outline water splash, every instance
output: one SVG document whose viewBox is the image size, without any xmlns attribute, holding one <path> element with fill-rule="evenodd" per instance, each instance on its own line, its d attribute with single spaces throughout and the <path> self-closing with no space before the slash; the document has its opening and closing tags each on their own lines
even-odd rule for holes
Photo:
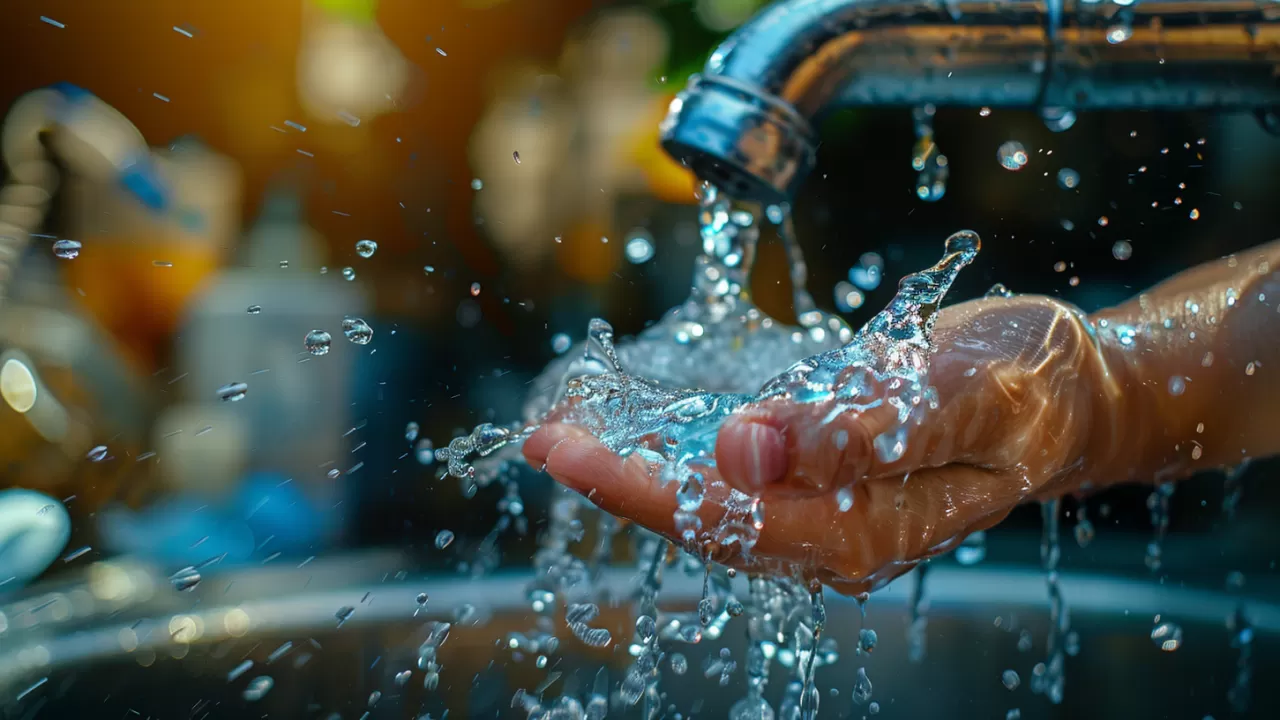
<svg viewBox="0 0 1280 720">
<path fill-rule="evenodd" d="M 727 550 L 749 557 L 765 521 L 760 499 L 730 490 L 723 519 L 714 527 L 703 527 L 697 513 L 713 480 L 715 436 L 724 419 L 744 406 L 767 398 L 786 397 L 796 402 L 831 402 L 835 411 L 857 411 L 885 402 L 896 409 L 898 422 L 875 443 L 882 453 L 902 454 L 911 430 L 938 402 L 928 380 L 931 326 L 941 300 L 961 269 L 973 260 L 981 244 L 977 234 L 965 230 L 947 238 L 944 257 L 933 267 L 902 279 L 892 303 L 855 334 L 838 318 L 817 310 L 804 287 L 805 271 L 786 206 L 770 207 L 767 214 L 788 247 L 799 327 L 786 326 L 765 315 L 751 302 L 747 283 L 759 235 L 757 215 L 706 186 L 702 190 L 700 218 L 703 245 L 689 299 L 636 338 L 618 340 L 605 320 L 592 320 L 584 343 L 547 367 L 526 405 L 524 424 L 483 424 L 435 453 L 448 472 L 469 487 L 499 478 L 516 457 L 515 449 L 554 413 L 555 420 L 584 427 L 618 455 L 638 454 L 660 467 L 658 482 L 676 483 L 675 545 L 640 528 L 630 532 L 639 548 L 641 580 L 632 595 L 638 620 L 629 648 L 634 659 L 614 697 L 624 706 L 642 704 L 641 715 L 651 719 L 665 712 L 659 687 L 662 645 L 716 639 L 734 616 L 747 615 L 746 694 L 729 712 L 733 720 L 772 720 L 775 712 L 763 695 L 774 659 L 792 671 L 779 712 L 786 718 L 814 718 L 818 705 L 814 671 L 839 659 L 835 642 L 822 636 L 825 614 L 819 587 L 811 587 L 798 569 L 777 568 L 777 577 L 751 577 L 746 604 L 733 596 L 729 570 L 707 563 Z M 559 488 L 534 561 L 537 576 L 529 591 L 538 626 L 530 633 L 511 633 L 509 646 L 555 653 L 552 617 L 558 596 L 575 609 L 597 594 L 592 566 L 603 564 L 619 525 L 610 517 L 589 563 L 571 548 L 584 538 L 582 514 L 589 507 L 584 499 Z M 694 613 L 659 613 L 656 602 L 665 569 L 673 564 L 704 575 L 704 596 Z M 580 636 L 593 631 L 573 610 Z M 540 704 L 519 701 L 531 711 L 547 712 Z M 732 660 L 723 658 L 717 666 L 722 673 Z"/>
</svg>

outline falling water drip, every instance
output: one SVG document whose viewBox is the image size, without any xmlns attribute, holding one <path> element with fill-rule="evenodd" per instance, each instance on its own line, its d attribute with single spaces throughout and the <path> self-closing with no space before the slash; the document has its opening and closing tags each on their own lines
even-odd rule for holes
<svg viewBox="0 0 1280 720">
<path fill-rule="evenodd" d="M 906 636 L 908 660 L 915 665 L 923 662 L 927 653 L 927 638 L 926 633 L 928 622 L 927 612 L 928 602 L 926 595 L 926 579 L 930 563 L 926 560 L 917 566 L 913 574 L 913 583 L 909 608 L 910 613 Z"/>
<path fill-rule="evenodd" d="M 1088 546 L 1096 535 L 1096 531 L 1092 523 L 1087 516 L 1087 507 L 1082 503 L 1076 507 L 1076 515 L 1077 521 L 1074 530 L 1074 536 L 1079 547 L 1084 548 Z"/>
<path fill-rule="evenodd" d="M 935 112 L 933 104 L 913 109 L 914 126 L 917 140 L 912 150 L 912 168 L 918 172 L 916 183 L 916 193 L 919 198 L 927 202 L 936 202 L 945 195 L 949 171 L 948 158 L 940 152 L 934 138 L 933 120 Z"/>
<path fill-rule="evenodd" d="M 770 631 L 775 621 L 769 610 L 775 595 L 770 580 L 757 577 L 750 580 L 749 585 L 747 634 L 748 644 L 746 659 L 747 695 L 730 708 L 729 717 L 733 720 L 773 720 L 775 713 L 763 696 L 768 680 L 774 645 L 772 641 L 777 635 L 770 636 Z"/>
<path fill-rule="evenodd" d="M 854 687 L 852 693 L 853 702 L 859 705 L 866 704 L 872 696 L 873 689 L 872 684 L 867 675 L 865 667 L 858 668 Z"/>
<path fill-rule="evenodd" d="M 1044 694 L 1054 704 L 1061 703 L 1064 695 L 1065 675 L 1065 640 L 1070 627 L 1069 615 L 1060 589 L 1058 567 L 1060 556 L 1059 531 L 1060 499 L 1054 499 L 1041 504 L 1043 531 L 1041 545 L 1041 561 L 1048 589 L 1050 616 L 1050 627 L 1046 643 L 1047 661 L 1036 665 L 1033 671 L 1031 686 L 1033 692 Z"/>
<path fill-rule="evenodd" d="M 794 224 L 789 205 L 783 204 L 780 208 L 781 222 L 777 222 L 777 229 L 787 255 L 793 302 L 793 309 L 800 325 L 809 328 L 822 324 L 828 316 L 817 309 L 812 296 L 807 290 L 807 268 L 802 251 L 796 238 Z"/>
<path fill-rule="evenodd" d="M 1152 572 L 1158 572 L 1163 564 L 1163 542 L 1168 530 L 1169 520 L 1169 503 L 1175 489 L 1174 483 L 1165 483 L 1160 485 L 1148 496 L 1147 503 L 1154 532 L 1153 539 L 1147 544 L 1145 563 Z"/>
<path fill-rule="evenodd" d="M 656 599 L 662 585 L 662 577 L 671 544 L 655 536 L 646 537 L 641 549 L 642 557 L 647 558 L 642 568 L 644 575 L 638 592 L 636 632 L 632 638 L 639 649 L 631 666 L 624 677 L 619 694 L 625 705 L 636 705 L 643 696 L 646 700 L 643 716 L 648 718 L 661 709 L 654 703 L 658 698 L 658 687 L 661 677 L 660 663 L 662 656 L 659 646 L 659 637 L 654 620 L 658 615 Z"/>
<path fill-rule="evenodd" d="M 826 613 L 822 585 L 816 581 L 812 581 L 810 588 L 812 623 L 812 639 L 807 660 L 803 674 L 803 688 L 801 693 L 799 707 L 802 720 L 814 720 L 818 713 L 820 694 L 816 686 L 814 673 L 819 652 L 819 647 L 826 620 Z"/>
<path fill-rule="evenodd" d="M 859 610 L 859 620 L 858 643 L 855 654 L 871 654 L 878 642 L 878 636 L 875 630 L 866 627 L 866 607 L 869 597 L 869 593 L 861 593 L 854 598 Z"/>
<path fill-rule="evenodd" d="M 712 622 L 713 602 L 709 595 L 712 566 L 709 562 L 705 567 L 704 576 L 704 580 L 702 588 L 702 595 L 697 605 L 698 617 L 700 625 L 705 628 Z"/>
<path fill-rule="evenodd" d="M 1230 645 L 1238 651 L 1233 683 L 1227 694 L 1228 701 L 1234 713 L 1242 715 L 1248 712 L 1251 699 L 1251 685 L 1253 673 L 1252 655 L 1254 635 L 1254 630 L 1244 611 L 1243 603 L 1239 603 L 1227 622 L 1227 628 L 1230 633 Z"/>
<path fill-rule="evenodd" d="M 1224 494 L 1222 509 L 1228 520 L 1233 519 L 1241 497 L 1243 488 L 1243 477 L 1249 466 L 1249 462 L 1247 460 L 1232 468 L 1225 469 Z"/>
</svg>

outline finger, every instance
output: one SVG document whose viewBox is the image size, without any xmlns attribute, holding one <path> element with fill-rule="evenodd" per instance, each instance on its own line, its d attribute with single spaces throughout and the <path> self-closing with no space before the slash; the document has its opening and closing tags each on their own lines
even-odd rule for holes
<svg viewBox="0 0 1280 720">
<path fill-rule="evenodd" d="M 859 592 L 876 587 L 910 569 L 919 560 L 951 549 L 969 533 L 995 525 L 1033 490 L 1021 473 L 952 465 L 941 468 L 920 470 L 905 477 L 876 479 L 855 486 L 853 506 L 842 512 L 834 494 L 781 496 L 763 501 L 763 525 L 747 559 L 741 556 L 741 547 L 716 548 L 727 553 L 710 558 L 730 564 L 748 563 L 778 573 L 797 567 L 834 585 L 842 592 Z M 583 494 L 605 510 L 678 540 L 673 517 L 677 509 L 676 483 L 660 484 L 654 468 L 635 455 L 622 460 L 581 428 L 553 425 L 531 438 L 525 449 L 536 464 L 544 456 L 547 470 L 559 481 Z M 699 513 L 704 536 L 717 537 L 716 529 L 727 519 L 728 488 L 711 473 L 707 479 L 707 494 Z"/>
<path fill-rule="evenodd" d="M 677 499 L 678 482 L 660 482 L 657 467 L 647 463 L 638 455 L 620 458 L 585 430 L 569 425 L 551 425 L 537 432 L 525 443 L 526 458 L 535 466 L 543 466 L 556 480 L 580 493 L 606 511 L 634 522 L 681 542 L 674 518 L 680 506 Z M 751 563 L 757 565 L 773 563 L 775 571 L 781 563 L 815 568 L 837 562 L 837 556 L 848 544 L 847 527 L 835 504 L 822 497 L 780 498 L 762 505 L 763 526 L 744 557 L 741 543 L 712 548 L 714 560 L 731 564 Z M 752 534 L 743 498 L 732 499 L 730 489 L 710 466 L 704 470 L 705 496 L 696 514 L 701 524 L 698 540 L 729 536 L 736 533 Z"/>
</svg>

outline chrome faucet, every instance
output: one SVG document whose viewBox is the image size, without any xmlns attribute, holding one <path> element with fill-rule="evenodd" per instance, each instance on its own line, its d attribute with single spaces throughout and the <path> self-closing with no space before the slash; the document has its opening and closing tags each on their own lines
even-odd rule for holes
<svg viewBox="0 0 1280 720">
<path fill-rule="evenodd" d="M 866 105 L 1019 107 L 1040 110 L 1048 119 L 1070 111 L 1096 109 L 1254 110 L 1268 131 L 1280 133 L 1280 0 L 783 0 L 766 9 L 727 39 L 674 101 L 662 126 L 662 146 L 672 156 L 735 197 L 770 203 L 791 200 L 814 165 L 817 142 L 813 122 L 825 110 Z"/>
</svg>

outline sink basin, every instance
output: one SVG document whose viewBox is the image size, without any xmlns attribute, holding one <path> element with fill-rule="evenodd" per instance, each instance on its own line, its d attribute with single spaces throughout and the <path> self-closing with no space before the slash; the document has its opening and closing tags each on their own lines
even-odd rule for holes
<svg viewBox="0 0 1280 720">
<path fill-rule="evenodd" d="M 633 620 L 629 603 L 601 601 L 602 615 L 593 625 L 610 628 L 614 641 L 605 649 L 590 649 L 562 629 L 559 648 L 540 669 L 536 658 L 507 648 L 507 634 L 533 629 L 536 616 L 525 600 L 530 575 L 515 573 L 479 578 L 415 577 L 395 570 L 401 558 L 357 554 L 283 570 L 259 569 L 208 575 L 191 592 L 177 592 L 162 575 L 123 560 L 95 565 L 81 581 L 33 587 L 0 608 L 0 702 L 11 717 L 85 717 L 116 718 L 320 717 L 443 717 L 523 717 L 511 704 L 516 690 L 541 691 L 545 702 L 569 692 L 584 700 L 602 666 L 615 686 L 631 660 L 626 651 Z M 861 619 L 855 602 L 829 595 L 827 634 L 839 642 L 840 661 L 817 670 L 822 717 L 870 717 L 869 705 L 854 705 L 850 695 L 858 668 L 865 666 L 881 716 L 888 718 L 962 717 L 1001 718 L 1017 707 L 1022 717 L 1159 718 L 1229 717 L 1228 691 L 1236 681 L 1239 651 L 1231 647 L 1226 620 L 1241 601 L 1255 632 L 1252 655 L 1254 686 L 1249 716 L 1279 717 L 1280 702 L 1264 681 L 1280 668 L 1280 604 L 1257 597 L 1115 576 L 1063 573 L 1062 586 L 1080 642 L 1079 655 L 1067 658 L 1066 700 L 1059 706 L 1030 691 L 1031 668 L 1044 659 L 1048 621 L 1044 578 L 1031 567 L 986 564 L 969 567 L 937 561 L 928 576 L 927 655 L 919 665 L 908 661 L 906 635 L 911 579 L 900 580 L 871 597 L 865 624 L 879 633 L 879 643 L 870 655 L 854 654 Z M 735 619 L 719 640 L 693 645 L 666 644 L 662 688 L 682 716 L 723 717 L 744 692 L 745 620 Z M 427 692 L 416 664 L 418 646 L 436 618 L 455 622 L 438 658 L 443 667 L 438 689 Z M 689 609 L 701 594 L 701 577 L 671 572 L 659 601 L 662 610 Z M 703 676 L 703 660 L 724 646 L 739 665 L 724 687 Z M 1182 647 L 1164 652 L 1150 637 L 1155 614 L 1182 627 Z M 634 579 L 630 570 L 610 569 L 602 583 L 622 598 Z M 768 693 L 776 708 L 788 672 L 775 662 Z M 244 690 L 259 676 L 272 677 L 271 691 L 251 702 Z M 679 677 L 667 665 L 673 651 L 686 655 L 689 670 Z M 1017 671 L 1021 683 L 1012 691 L 1001 682 L 1005 670 Z M 1030 632 L 1032 648 L 1019 650 L 1022 631 Z M 355 609 L 341 626 L 336 617 L 342 607 Z M 467 605 L 470 617 L 457 621 L 455 610 Z M 402 686 L 395 677 L 412 669 Z M 417 596 L 429 595 L 424 611 Z"/>
</svg>

